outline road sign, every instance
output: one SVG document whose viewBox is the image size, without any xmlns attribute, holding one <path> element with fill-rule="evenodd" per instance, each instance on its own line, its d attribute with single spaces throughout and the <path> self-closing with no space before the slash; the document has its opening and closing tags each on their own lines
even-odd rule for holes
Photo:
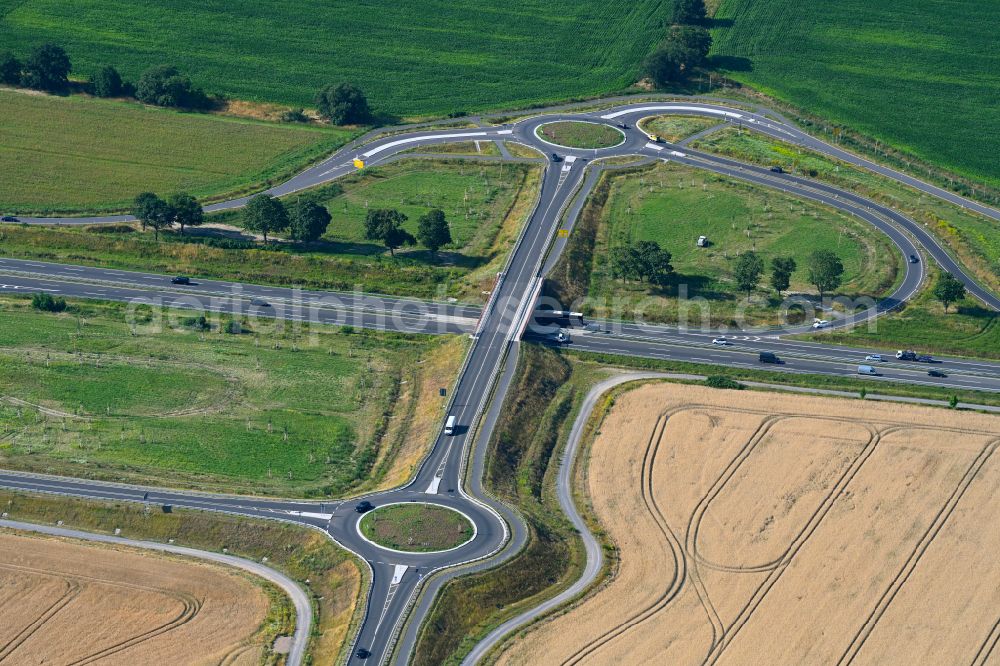
<svg viewBox="0 0 1000 666">
<path fill-rule="evenodd" d="M 558 237 L 562 238 L 566 238 L 568 237 L 570 232 L 569 229 L 559 229 L 558 232 Z"/>
<path fill-rule="evenodd" d="M 363 160 L 359 158 L 354 158 L 353 161 L 353 165 L 358 169 L 362 169 L 366 166 Z"/>
</svg>

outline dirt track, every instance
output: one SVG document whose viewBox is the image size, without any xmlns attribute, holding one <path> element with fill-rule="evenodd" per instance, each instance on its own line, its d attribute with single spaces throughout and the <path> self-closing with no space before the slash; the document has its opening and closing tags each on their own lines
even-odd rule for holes
<svg viewBox="0 0 1000 666">
<path fill-rule="evenodd" d="M 615 578 L 568 613 L 541 624 L 516 641 L 499 658 L 501 664 L 654 663 L 679 664 L 839 664 L 987 663 L 1000 661 L 995 645 L 1000 635 L 1000 457 L 992 455 L 1000 442 L 1000 418 L 945 410 L 761 393 L 721 391 L 668 384 L 648 386 L 622 396 L 606 419 L 592 448 L 586 483 L 596 514 L 621 553 Z"/>
<path fill-rule="evenodd" d="M 84 664 L 203 664 L 250 665 L 260 663 L 265 649 L 257 633 L 270 607 L 265 591 L 244 577 L 217 566 L 140 553 L 134 550 L 88 545 L 58 539 L 31 537 L 0 531 L 0 611 L 5 619 L 0 625 L 0 660 L 9 663 Z"/>
</svg>

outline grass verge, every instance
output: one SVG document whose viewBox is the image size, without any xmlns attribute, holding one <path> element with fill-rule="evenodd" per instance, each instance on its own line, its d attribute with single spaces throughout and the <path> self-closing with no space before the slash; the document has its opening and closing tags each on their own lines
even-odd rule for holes
<svg viewBox="0 0 1000 666">
<path fill-rule="evenodd" d="M 662 115 L 648 118 L 643 120 L 639 127 L 648 134 L 652 134 L 668 142 L 675 143 L 692 135 L 712 127 L 720 125 L 719 119 L 688 116 L 680 116 Z"/>
<path fill-rule="evenodd" d="M 0 490 L 0 504 L 9 519 L 51 525 L 61 520 L 64 527 L 112 535 L 119 528 L 123 537 L 165 542 L 171 539 L 178 545 L 216 552 L 226 549 L 229 554 L 257 561 L 262 561 L 296 580 L 312 597 L 315 614 L 315 624 L 308 648 L 307 664 L 331 663 L 341 655 L 348 635 L 359 619 L 358 607 L 366 581 L 362 569 L 354 559 L 320 531 L 275 521 L 260 520 L 178 508 L 167 514 L 159 509 L 132 503 L 111 503 Z"/>
</svg>

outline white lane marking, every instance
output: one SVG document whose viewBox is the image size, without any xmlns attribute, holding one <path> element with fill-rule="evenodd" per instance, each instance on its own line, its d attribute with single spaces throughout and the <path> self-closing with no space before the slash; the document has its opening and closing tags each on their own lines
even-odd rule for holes
<svg viewBox="0 0 1000 666">
<path fill-rule="evenodd" d="M 686 157 L 685 153 L 674 150 L 670 150 L 670 155 L 678 157 Z"/>
<path fill-rule="evenodd" d="M 609 114 L 601 116 L 602 119 L 609 120 L 624 115 L 635 113 L 654 111 L 693 111 L 713 114 L 727 117 L 738 118 L 744 118 L 743 114 L 736 113 L 720 109 L 700 106 L 678 105 L 657 105 L 644 107 L 626 109 Z"/>
<path fill-rule="evenodd" d="M 654 143 L 650 142 L 645 145 L 646 148 L 658 151 L 662 151 L 664 148 Z"/>
<path fill-rule="evenodd" d="M 288 514 L 302 517 L 311 518 L 316 518 L 324 520 L 329 520 L 333 518 L 333 514 L 325 513 L 311 512 L 291 511 L 287 511 Z"/>
<path fill-rule="evenodd" d="M 566 163 L 570 163 L 570 164 L 576 161 L 577 157 L 575 156 L 570 155 L 565 158 Z"/>
<path fill-rule="evenodd" d="M 435 476 L 428 487 L 425 491 L 425 494 L 437 494 L 442 479 L 438 476 Z"/>
<path fill-rule="evenodd" d="M 398 585 L 409 566 L 405 565 L 398 565 L 394 565 L 394 571 L 392 579 L 389 585 Z"/>
<path fill-rule="evenodd" d="M 383 144 L 363 153 L 363 157 L 369 157 L 394 147 L 418 142 L 450 138 L 462 138 L 482 136 L 487 136 L 487 132 L 483 131 L 479 132 L 474 132 L 436 135 L 412 137 L 401 139 Z"/>
<path fill-rule="evenodd" d="M 501 130 L 497 132 L 497 134 L 502 135 L 509 135 L 513 134 L 513 130 L 507 129 L 509 130 Z"/>
</svg>

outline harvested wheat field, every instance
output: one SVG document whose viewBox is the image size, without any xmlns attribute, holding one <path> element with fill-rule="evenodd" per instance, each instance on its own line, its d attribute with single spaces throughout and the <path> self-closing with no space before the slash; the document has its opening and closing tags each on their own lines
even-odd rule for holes
<svg viewBox="0 0 1000 666">
<path fill-rule="evenodd" d="M 136 551 L 50 538 L 31 537 L 5 531 L 0 533 L 0 626 L 0 662 L 15 664 L 113 664 L 130 665 L 205 664 L 248 665 L 261 663 L 266 650 L 257 634 L 269 611 L 269 598 L 262 588 L 241 575 L 219 566 Z"/>
<path fill-rule="evenodd" d="M 612 579 L 571 610 L 522 634 L 498 657 L 501 664 L 790 664 L 967 664 L 1000 663 L 1000 521 L 1000 417 L 871 402 L 658 384 L 645 386 L 621 395 L 599 429 L 583 479 L 596 515 L 621 554 Z"/>
</svg>

